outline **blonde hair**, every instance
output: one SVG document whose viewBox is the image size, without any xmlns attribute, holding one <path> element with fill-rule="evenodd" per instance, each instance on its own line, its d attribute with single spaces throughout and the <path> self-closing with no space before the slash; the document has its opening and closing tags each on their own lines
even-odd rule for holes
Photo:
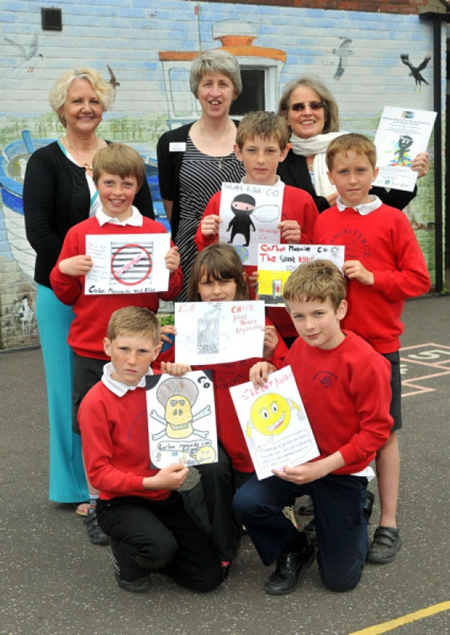
<svg viewBox="0 0 450 635">
<path fill-rule="evenodd" d="M 376 167 L 376 148 L 374 143 L 369 139 L 363 135 L 356 133 L 347 133 L 349 134 L 342 135 L 333 140 L 328 146 L 326 153 L 326 163 L 329 171 L 333 169 L 334 160 L 337 154 L 347 155 L 349 151 L 353 151 L 360 155 L 365 155 L 368 159 L 373 169 Z"/>
<path fill-rule="evenodd" d="M 346 296 L 346 285 L 344 277 L 342 273 L 337 266 L 330 261 L 326 260 L 316 260 L 301 265 L 289 276 L 284 287 L 283 296 L 287 304 L 291 301 L 312 301 L 316 300 L 323 301 L 330 299 L 335 309 L 337 309 Z"/>
<path fill-rule="evenodd" d="M 316 78 L 304 76 L 296 79 L 288 83 L 285 87 L 279 102 L 278 114 L 286 118 L 289 110 L 292 93 L 299 87 L 302 86 L 309 88 L 315 91 L 319 97 L 320 101 L 324 103 L 325 123 L 322 133 L 335 132 L 339 131 L 339 111 L 337 103 L 331 93 L 325 85 Z"/>
<path fill-rule="evenodd" d="M 113 312 L 108 323 L 107 332 L 107 336 L 110 342 L 114 341 L 118 336 L 139 336 L 151 339 L 155 345 L 159 343 L 160 339 L 160 322 L 154 313 L 145 307 L 128 306 L 117 310 Z"/>
<path fill-rule="evenodd" d="M 212 49 L 201 53 L 194 59 L 191 65 L 190 76 L 190 88 L 193 95 L 197 98 L 198 86 L 204 75 L 211 73 L 222 73 L 230 79 L 234 87 L 234 96 L 235 100 L 242 92 L 242 82 L 238 60 L 234 55 L 223 49 Z"/>
<path fill-rule="evenodd" d="M 198 253 L 193 263 L 190 274 L 188 285 L 188 301 L 202 301 L 198 290 L 199 284 L 202 278 L 206 275 L 207 281 L 214 280 L 228 280 L 232 279 L 237 283 L 235 298 L 237 301 L 250 299 L 249 291 L 246 279 L 244 267 L 237 253 L 232 246 L 225 243 L 215 243 L 207 247 Z"/>
<path fill-rule="evenodd" d="M 62 125 L 66 127 L 65 119 L 60 114 L 60 110 L 64 104 L 67 98 L 68 91 L 72 82 L 76 79 L 84 79 L 89 81 L 94 91 L 98 97 L 104 112 L 108 111 L 112 104 L 115 98 L 115 91 L 112 85 L 104 79 L 100 73 L 94 69 L 87 67 L 80 67 L 66 71 L 58 78 L 49 93 L 49 102 L 52 109 L 57 115 Z"/>
<path fill-rule="evenodd" d="M 239 124 L 236 136 L 236 143 L 241 151 L 247 139 L 253 140 L 256 136 L 268 141 L 275 137 L 282 151 L 284 150 L 289 142 L 290 134 L 289 126 L 284 118 L 277 115 L 273 112 L 265 111 L 254 111 L 245 115 Z"/>
<path fill-rule="evenodd" d="M 109 143 L 106 147 L 99 150 L 95 155 L 93 161 L 93 180 L 96 185 L 102 173 L 107 173 L 120 176 L 123 179 L 131 176 L 135 177 L 139 188 L 141 187 L 146 177 L 145 166 L 144 162 L 140 154 L 133 148 L 121 143 Z"/>
</svg>

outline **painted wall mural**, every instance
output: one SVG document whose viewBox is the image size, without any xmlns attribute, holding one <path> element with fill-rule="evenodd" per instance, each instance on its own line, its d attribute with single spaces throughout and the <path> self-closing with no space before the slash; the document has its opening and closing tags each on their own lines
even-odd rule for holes
<svg viewBox="0 0 450 635">
<path fill-rule="evenodd" d="M 189 89 L 188 76 L 191 61 L 201 49 L 223 47 L 238 56 L 242 69 L 262 71 L 265 109 L 276 110 L 282 88 L 290 79 L 307 74 L 319 77 L 335 95 L 341 111 L 341 129 L 374 135 L 384 105 L 432 110 L 432 30 L 415 15 L 378 14 L 219 3 L 147 0 L 131 0 L 126 6 L 105 6 L 101 0 L 62 0 L 58 4 L 62 11 L 63 31 L 42 31 L 40 5 L 30 3 L 0 3 L 0 20 L 2 27 L 0 79 L 2 86 L 2 110 L 0 114 L 0 316 L 0 349 L 39 343 L 34 315 L 35 287 L 33 281 L 34 254 L 26 239 L 23 220 L 22 189 L 27 160 L 34 150 L 62 136 L 63 130 L 48 104 L 47 95 L 55 80 L 65 70 L 82 64 L 97 68 L 116 87 L 116 101 L 99 128 L 100 137 L 132 144 L 144 157 L 157 215 L 165 222 L 157 178 L 156 147 L 159 136 L 166 130 L 198 118 L 199 108 Z M 415 231 L 434 277 L 434 223 L 433 170 L 419 182 L 419 194 L 405 211 Z"/>
</svg>

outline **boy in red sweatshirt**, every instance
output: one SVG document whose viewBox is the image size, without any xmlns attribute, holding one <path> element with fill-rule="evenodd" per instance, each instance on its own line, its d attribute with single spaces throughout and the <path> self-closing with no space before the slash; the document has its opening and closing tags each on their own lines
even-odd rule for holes
<svg viewBox="0 0 450 635">
<path fill-rule="evenodd" d="M 320 215 L 315 227 L 314 242 L 321 244 L 345 245 L 345 262 L 343 270 L 348 280 L 348 299 L 349 309 L 342 326 L 359 334 L 390 361 L 392 372 L 392 391 L 391 414 L 394 419 L 394 425 L 387 443 L 377 452 L 376 465 L 381 511 L 380 525 L 376 530 L 368 555 L 368 562 L 383 564 L 393 561 L 402 544 L 397 525 L 396 515 L 400 476 L 400 458 L 396 431 L 402 427 L 401 412 L 401 384 L 399 354 L 400 342 L 399 338 L 403 330 L 401 315 L 405 299 L 426 293 L 430 286 L 430 279 L 422 252 L 405 214 L 384 204 L 375 196 L 370 196 L 369 191 L 378 171 L 376 167 L 376 148 L 370 140 L 360 134 L 347 134 L 336 139 L 329 145 L 326 158 L 330 180 L 337 188 L 339 195 L 336 205 Z"/>
<path fill-rule="evenodd" d="M 110 538 L 110 551 L 118 586 L 130 592 L 146 592 L 151 586 L 151 572 L 164 573 L 183 586 L 196 591 L 210 591 L 224 581 L 220 560 L 207 538 L 194 523 L 185 511 L 182 498 L 177 490 L 182 486 L 189 472 L 184 464 L 176 463 L 159 470 L 151 467 L 149 443 L 145 376 L 152 373 L 150 366 L 161 350 L 159 321 L 153 313 L 142 307 L 127 307 L 115 311 L 111 317 L 103 343 L 106 356 L 112 361 L 104 366 L 102 378 L 87 394 L 79 409 L 79 418 L 86 469 L 91 482 L 100 492 L 97 510 L 99 525 Z M 191 369 L 186 365 L 163 363 L 163 371 L 179 376 Z"/>
<path fill-rule="evenodd" d="M 300 266 L 287 280 L 283 293 L 288 311 L 299 336 L 285 357 L 284 366 L 291 365 L 320 453 L 319 458 L 299 466 L 273 470 L 274 476 L 259 481 L 254 476 L 238 490 L 234 499 L 235 510 L 241 518 L 264 564 L 269 565 L 276 560 L 276 568 L 265 583 L 265 591 L 272 595 L 283 595 L 295 591 L 314 559 L 315 551 L 304 531 L 300 532 L 283 516 L 282 507 L 292 504 L 297 497 L 306 494 L 312 497 L 317 535 L 319 571 L 324 584 L 333 591 L 345 591 L 356 587 L 361 577 L 368 549 L 367 518 L 364 512 L 368 481 L 374 474 L 369 465 L 376 452 L 387 440 L 392 424 L 389 408 L 391 394 L 389 363 L 366 342 L 352 331 L 341 331 L 341 323 L 347 311 L 345 280 L 337 267 L 329 261 L 317 260 Z M 257 387 L 270 388 L 270 375 L 276 368 L 268 362 L 259 362 L 250 370 L 250 379 Z"/>
</svg>

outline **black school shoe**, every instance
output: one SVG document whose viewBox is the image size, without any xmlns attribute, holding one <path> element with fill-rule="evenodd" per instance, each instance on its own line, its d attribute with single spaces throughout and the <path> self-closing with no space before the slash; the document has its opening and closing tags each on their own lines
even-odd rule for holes
<svg viewBox="0 0 450 635">
<path fill-rule="evenodd" d="M 265 592 L 271 595 L 284 595 L 292 592 L 299 586 L 303 579 L 307 570 L 312 564 L 315 558 L 315 550 L 313 546 L 308 544 L 299 552 L 286 551 L 278 558 L 275 570 L 266 581 L 264 587 Z"/>
<path fill-rule="evenodd" d="M 109 538 L 103 531 L 100 526 L 98 522 L 96 511 L 95 509 L 90 509 L 84 521 L 86 526 L 89 539 L 92 544 L 99 545 L 109 545 Z"/>
</svg>

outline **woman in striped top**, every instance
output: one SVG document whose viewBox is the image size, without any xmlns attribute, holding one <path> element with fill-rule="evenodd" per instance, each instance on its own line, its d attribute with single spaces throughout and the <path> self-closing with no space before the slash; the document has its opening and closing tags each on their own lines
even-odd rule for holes
<svg viewBox="0 0 450 635">
<path fill-rule="evenodd" d="M 202 114 L 199 120 L 163 134 L 158 143 L 157 152 L 160 190 L 165 210 L 171 224 L 173 241 L 179 248 L 184 279 L 184 286 L 177 301 L 187 300 L 187 284 L 192 262 L 197 253 L 194 236 L 205 208 L 212 195 L 221 189 L 223 182 L 239 182 L 244 175 L 244 169 L 233 153 L 237 124 L 229 116 L 231 104 L 243 90 L 238 61 L 233 55 L 221 49 L 216 49 L 199 54 L 192 63 L 190 75 L 190 88 L 200 105 Z"/>
</svg>

